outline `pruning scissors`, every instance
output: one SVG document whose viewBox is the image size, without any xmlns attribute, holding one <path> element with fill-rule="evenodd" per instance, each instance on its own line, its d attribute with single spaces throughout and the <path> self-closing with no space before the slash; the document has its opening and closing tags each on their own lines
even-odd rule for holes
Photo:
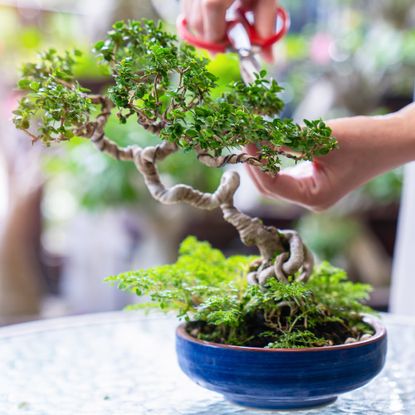
<svg viewBox="0 0 415 415">
<path fill-rule="evenodd" d="M 213 53 L 224 52 L 228 50 L 236 52 L 239 57 L 241 73 L 242 78 L 246 84 L 252 83 L 256 78 L 256 74 L 260 71 L 261 66 L 257 56 L 260 52 L 268 49 L 285 35 L 289 29 L 290 21 L 289 16 L 285 9 L 281 7 L 277 7 L 275 11 L 277 23 L 277 27 L 274 34 L 266 38 L 262 38 L 258 33 L 254 25 L 252 13 L 239 6 L 233 6 L 228 10 L 226 18 L 226 36 L 224 41 L 215 43 L 211 42 L 207 42 L 197 37 L 189 30 L 186 18 L 182 15 L 178 16 L 177 27 L 180 37 L 189 43 L 197 47 L 205 49 Z"/>
</svg>

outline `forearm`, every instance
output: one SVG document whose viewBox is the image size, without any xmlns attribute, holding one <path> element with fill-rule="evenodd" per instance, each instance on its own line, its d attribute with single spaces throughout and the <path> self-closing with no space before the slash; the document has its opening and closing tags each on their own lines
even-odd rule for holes
<svg viewBox="0 0 415 415">
<path fill-rule="evenodd" d="M 379 150 L 379 157 L 387 169 L 393 168 L 411 161 L 415 160 L 415 106 L 413 104 L 397 112 L 384 116 L 369 117 L 367 135 L 370 140 L 372 134 L 373 139 L 377 141 L 374 145 L 374 149 Z"/>
<path fill-rule="evenodd" d="M 415 103 L 397 112 L 384 116 L 360 116 L 333 120 L 328 123 L 333 130 L 334 136 L 338 139 L 340 152 L 344 154 L 355 155 L 350 159 L 358 163 L 364 162 L 366 166 L 367 175 L 375 175 L 409 162 L 415 160 Z"/>
</svg>

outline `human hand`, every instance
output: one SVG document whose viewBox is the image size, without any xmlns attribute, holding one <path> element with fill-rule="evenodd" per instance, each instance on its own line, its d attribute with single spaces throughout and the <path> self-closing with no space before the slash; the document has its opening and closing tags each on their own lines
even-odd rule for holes
<svg viewBox="0 0 415 415">
<path fill-rule="evenodd" d="M 226 11 L 234 2 L 234 0 L 182 0 L 182 10 L 188 22 L 190 29 L 198 34 L 204 40 L 210 42 L 219 42 L 224 40 L 226 29 Z M 239 2 L 243 7 L 253 11 L 256 30 L 261 37 L 269 37 L 275 32 L 276 16 L 275 11 L 277 4 L 277 0 L 242 0 Z"/>
<path fill-rule="evenodd" d="M 315 211 L 321 211 L 331 206 L 348 193 L 371 179 L 375 176 L 410 161 L 415 160 L 415 103 L 396 113 L 381 117 L 368 117 L 364 116 L 338 119 L 327 122 L 338 141 L 338 147 L 326 156 L 318 157 L 312 162 L 303 162 L 291 168 L 284 169 L 275 176 L 271 176 L 252 166 L 247 166 L 251 177 L 260 191 L 265 195 L 272 198 L 281 198 L 303 206 Z M 251 154 L 256 154 L 256 146 L 251 146 L 246 150 Z"/>
</svg>

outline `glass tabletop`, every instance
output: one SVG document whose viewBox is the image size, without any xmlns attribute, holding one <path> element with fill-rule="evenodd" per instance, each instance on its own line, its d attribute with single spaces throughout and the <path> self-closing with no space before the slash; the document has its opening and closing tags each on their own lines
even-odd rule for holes
<svg viewBox="0 0 415 415">
<path fill-rule="evenodd" d="M 24 324 L 0 329 L 0 414 L 49 415 L 244 415 L 263 415 L 269 413 L 294 413 L 281 411 L 257 411 L 230 404 L 217 394 L 206 390 L 192 383 L 180 370 L 176 362 L 174 346 L 174 335 L 175 319 L 158 316 L 145 316 L 140 313 L 121 312 L 67 318 Z M 326 407 L 295 412 L 299 414 L 362 414 L 366 415 L 385 414 L 415 414 L 415 320 L 384 315 L 383 319 L 388 329 L 389 345 L 387 364 L 381 375 L 364 388 L 341 396 L 334 404 Z"/>
</svg>

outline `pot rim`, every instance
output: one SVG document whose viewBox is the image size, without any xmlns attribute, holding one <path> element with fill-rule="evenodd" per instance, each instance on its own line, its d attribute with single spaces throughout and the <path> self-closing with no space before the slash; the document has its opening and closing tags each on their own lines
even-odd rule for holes
<svg viewBox="0 0 415 415">
<path fill-rule="evenodd" d="M 379 319 L 373 316 L 365 315 L 363 320 L 375 329 L 375 334 L 368 339 L 364 340 L 360 340 L 354 343 L 338 345 L 302 348 L 279 348 L 269 349 L 258 347 L 253 347 L 230 345 L 206 341 L 198 339 L 190 335 L 185 329 L 186 323 L 181 323 L 176 330 L 176 336 L 180 337 L 188 341 L 207 347 L 219 349 L 226 349 L 244 352 L 264 352 L 268 353 L 279 352 L 288 352 L 292 353 L 334 351 L 349 349 L 365 346 L 377 342 L 386 337 L 386 329 Z"/>
</svg>

